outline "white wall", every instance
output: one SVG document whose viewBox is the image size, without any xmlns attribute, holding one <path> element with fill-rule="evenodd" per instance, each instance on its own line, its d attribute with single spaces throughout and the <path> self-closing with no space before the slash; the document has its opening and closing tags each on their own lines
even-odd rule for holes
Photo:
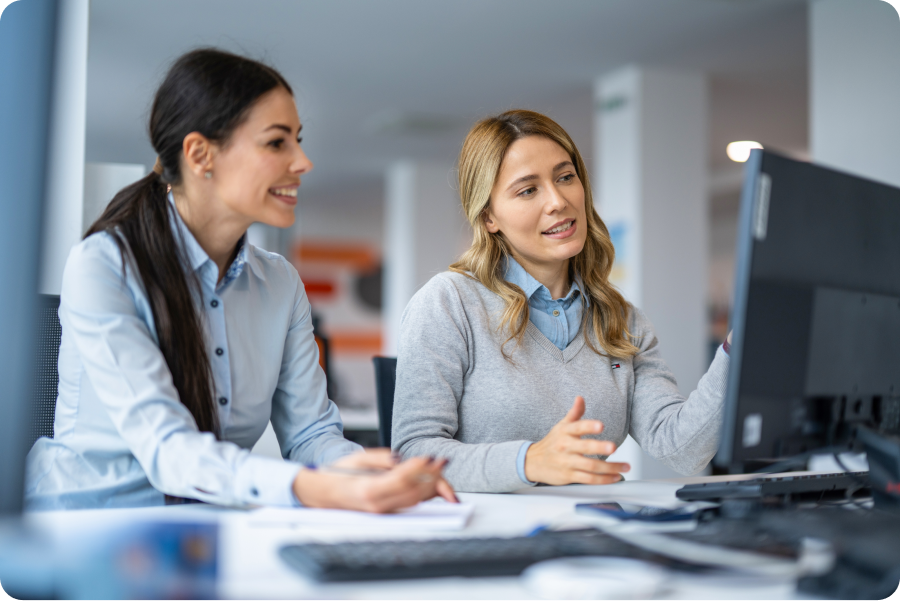
<svg viewBox="0 0 900 601">
<path fill-rule="evenodd" d="M 380 178 L 351 185 L 335 185 L 324 190 L 308 193 L 301 186 L 298 205 L 295 211 L 297 220 L 290 233 L 295 240 L 308 238 L 363 241 L 375 248 L 382 250 L 384 233 L 384 187 Z"/>
<path fill-rule="evenodd" d="M 900 187 L 900 39 L 900 17 L 894 8 L 882 0 L 815 0 L 810 7 L 810 124 L 811 154 L 814 161 Z"/>
<path fill-rule="evenodd" d="M 377 255 L 382 255 L 383 239 L 383 185 L 379 179 L 335 186 L 325 191 L 306 193 L 301 189 L 297 212 L 297 223 L 290 233 L 294 236 L 286 250 L 301 242 L 328 243 L 361 245 L 369 248 Z M 375 407 L 375 381 L 371 357 L 365 353 L 331 353 L 330 373 L 335 399 L 343 411 L 350 407 Z M 383 331 L 383 314 L 360 302 L 355 294 L 340 293 L 336 299 L 325 303 L 312 299 L 314 313 L 321 319 L 326 332 L 347 331 L 368 332 Z M 298 265 L 302 278 L 319 277 L 333 281 L 338 290 L 351 290 L 355 285 L 357 274 L 344 266 L 316 264 Z"/>
<path fill-rule="evenodd" d="M 84 233 L 102 213 L 118 191 L 144 177 L 146 173 L 146 166 L 137 164 L 99 163 L 87 163 L 84 168 L 84 192 L 82 212 L 82 223 L 81 232 Z"/>
<path fill-rule="evenodd" d="M 682 394 L 689 394 L 706 371 L 707 294 L 709 233 L 707 187 L 707 97 L 706 82 L 703 74 L 655 71 L 644 75 L 643 112 L 641 139 L 644 170 L 642 182 L 644 262 L 642 307 L 653 320 L 669 365 L 677 377 Z"/>
<path fill-rule="evenodd" d="M 393 165 L 386 175 L 384 230 L 384 355 L 396 355 L 400 323 L 403 311 L 415 292 L 433 276 L 445 270 L 471 244 L 471 231 L 464 217 L 456 188 L 455 170 L 450 164 L 403 161 Z"/>
<path fill-rule="evenodd" d="M 54 79 L 54 95 L 51 120 L 47 199 L 44 216 L 41 277 L 39 287 L 40 293 L 59 295 L 63 270 L 69 251 L 80 239 L 82 233 L 85 154 L 87 65 L 88 37 L 88 0 L 66 0 L 60 3 Z"/>
<path fill-rule="evenodd" d="M 564 128 L 572 139 L 589 169 L 593 165 L 595 148 L 594 139 L 594 92 L 592 86 L 586 85 L 582 88 L 575 88 L 538 106 L 532 108 L 548 116 Z"/>
</svg>

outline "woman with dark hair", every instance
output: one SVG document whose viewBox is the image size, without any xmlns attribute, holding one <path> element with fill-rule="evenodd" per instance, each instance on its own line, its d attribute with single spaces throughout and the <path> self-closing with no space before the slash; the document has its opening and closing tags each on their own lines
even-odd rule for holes
<svg viewBox="0 0 900 601">
<path fill-rule="evenodd" d="M 615 252 L 606 226 L 594 209 L 587 169 L 569 134 L 546 115 L 517 109 L 479 122 L 467 135 L 459 159 L 459 191 L 465 214 L 474 231 L 473 244 L 447 273 L 438 274 L 417 292 L 404 312 L 400 334 L 392 438 L 394 448 L 404 456 L 427 455 L 452 459 L 445 474 L 454 488 L 472 492 L 505 492 L 536 484 L 605 484 L 619 481 L 630 465 L 604 461 L 630 433 L 643 449 L 680 473 L 696 473 L 711 460 L 717 445 L 728 365 L 727 342 L 718 352 L 710 368 L 688 399 L 681 396 L 673 376 L 660 355 L 659 342 L 647 317 L 623 297 L 609 281 Z"/>
<path fill-rule="evenodd" d="M 150 139 L 159 157 L 151 174 L 119 192 L 69 256 L 64 272 L 59 313 L 63 331 L 59 359 L 59 387 L 53 439 L 39 438 L 28 457 L 26 499 L 30 508 L 49 509 L 152 505 L 191 499 L 226 505 L 301 505 L 383 511 L 408 506 L 438 494 L 450 500 L 456 498 L 440 474 L 445 462 L 424 458 L 398 463 L 387 449 L 367 453 L 343 438 L 339 412 L 328 398 L 311 325 L 310 306 L 296 270 L 282 257 L 251 246 L 246 239 L 247 227 L 256 222 L 284 228 L 293 224 L 300 177 L 313 167 L 300 146 L 300 124 L 290 86 L 278 72 L 260 63 L 212 48 L 186 53 L 174 63 L 155 96 L 150 119 Z M 249 454 L 271 419 L 285 462 Z"/>
</svg>

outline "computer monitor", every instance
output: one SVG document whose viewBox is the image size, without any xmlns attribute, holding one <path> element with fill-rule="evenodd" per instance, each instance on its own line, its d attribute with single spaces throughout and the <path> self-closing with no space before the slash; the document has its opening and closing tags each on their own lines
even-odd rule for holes
<svg viewBox="0 0 900 601">
<path fill-rule="evenodd" d="M 42 216 L 46 175 L 57 5 L 56 0 L 31 0 L 11 4 L 6 8 L 0 21 L 0 258 L 0 374 L 0 519 L 17 516 L 22 510 L 25 456 L 28 450 L 33 390 L 32 362 L 36 330 L 37 293 Z"/>
<path fill-rule="evenodd" d="M 865 441 L 877 438 L 896 468 L 900 457 L 900 306 L 900 189 L 765 151 L 754 151 L 746 165 L 738 233 L 734 303 L 732 316 L 733 340 L 722 436 L 715 463 L 736 473 L 756 463 L 787 458 L 818 451 L 875 449 Z"/>
</svg>

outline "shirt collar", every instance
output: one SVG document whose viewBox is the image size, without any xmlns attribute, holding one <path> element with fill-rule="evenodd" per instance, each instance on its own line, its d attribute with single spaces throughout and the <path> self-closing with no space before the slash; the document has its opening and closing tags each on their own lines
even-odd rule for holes
<svg viewBox="0 0 900 601">
<path fill-rule="evenodd" d="M 248 244 L 246 241 L 247 235 L 245 232 L 238 242 L 238 250 L 235 258 L 227 270 L 218 288 L 222 288 L 227 285 L 232 281 L 239 277 L 248 261 L 248 254 L 247 250 Z"/>
<path fill-rule="evenodd" d="M 515 285 L 521 288 L 525 294 L 526 298 L 530 299 L 533 294 L 539 289 L 544 286 L 527 272 L 512 256 L 508 256 L 505 275 L 505 279 L 510 283 Z"/>
<path fill-rule="evenodd" d="M 552 299 L 548 289 L 527 272 L 512 256 L 508 256 L 505 273 L 505 278 L 508 282 L 519 286 L 525 294 L 526 298 L 530 300 L 533 295 L 542 289 L 547 301 Z M 582 293 L 583 283 L 579 275 L 576 273 L 571 285 L 569 291 L 563 300 L 568 300 L 574 297 L 577 291 L 587 302 L 587 297 Z"/>
<path fill-rule="evenodd" d="M 176 231 L 176 243 L 183 243 L 183 248 L 191 270 L 196 272 L 211 259 L 199 244 L 182 219 L 176 207 L 173 194 L 169 191 L 168 198 L 175 217 L 173 227 Z M 238 240 L 238 251 L 235 258 L 229 267 L 222 281 L 216 288 L 223 287 L 238 277 L 242 272 L 245 265 L 249 262 L 255 267 L 254 271 L 260 271 L 253 261 L 248 261 L 248 255 L 253 255 L 247 251 L 249 245 L 246 233 Z"/>
<path fill-rule="evenodd" d="M 582 279 L 579 273 L 575 273 L 573 279 L 572 290 L 578 290 L 581 295 L 585 308 L 590 306 L 590 296 L 584 293 L 584 284 Z M 570 292 L 571 295 L 571 289 Z"/>
</svg>

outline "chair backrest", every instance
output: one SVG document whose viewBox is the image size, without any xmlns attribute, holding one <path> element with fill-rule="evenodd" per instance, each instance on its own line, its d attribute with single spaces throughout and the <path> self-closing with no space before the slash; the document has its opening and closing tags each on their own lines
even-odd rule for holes
<svg viewBox="0 0 900 601">
<path fill-rule="evenodd" d="M 379 420 L 379 444 L 384 447 L 391 447 L 392 412 L 396 379 L 397 358 L 393 357 L 376 357 L 373 360 L 375 371 L 378 416 Z"/>
<path fill-rule="evenodd" d="M 58 315 L 60 297 L 55 295 L 38 295 L 37 356 L 35 362 L 33 417 L 31 443 L 43 436 L 52 438 L 54 434 L 54 424 L 55 410 L 58 392 L 58 356 L 61 337 L 61 326 Z"/>
<path fill-rule="evenodd" d="M 319 363 L 326 376 L 326 391 L 328 398 L 334 400 L 336 397 L 335 380 L 332 376 L 330 368 L 331 364 L 330 353 L 330 344 L 329 339 L 322 330 L 321 318 L 316 313 L 312 313 L 311 318 L 313 329 L 313 335 L 319 351 Z"/>
</svg>

